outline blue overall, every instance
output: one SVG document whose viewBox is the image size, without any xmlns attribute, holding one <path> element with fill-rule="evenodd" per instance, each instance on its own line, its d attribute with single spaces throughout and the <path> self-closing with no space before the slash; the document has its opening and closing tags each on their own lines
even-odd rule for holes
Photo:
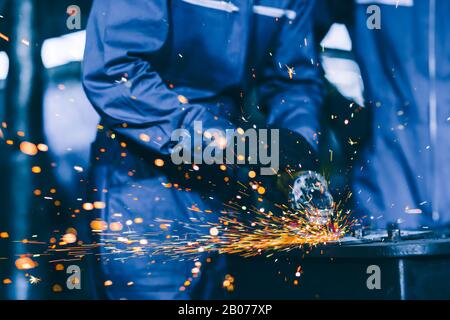
<svg viewBox="0 0 450 320">
<path fill-rule="evenodd" d="M 416 228 L 420 226 L 443 226 L 450 222 L 450 35 L 450 23 L 447 15 L 450 11 L 450 2 L 445 0 L 389 0 L 387 1 L 356 1 L 354 12 L 354 22 L 351 30 L 356 56 L 361 68 L 365 87 L 365 94 L 367 105 L 372 111 L 373 117 L 371 141 L 363 153 L 360 164 L 355 165 L 354 194 L 358 202 L 359 214 L 372 216 L 373 225 L 383 227 L 387 223 L 399 220 L 405 228 Z M 381 30 L 367 28 L 368 6 L 378 4 L 381 14 Z"/>
</svg>

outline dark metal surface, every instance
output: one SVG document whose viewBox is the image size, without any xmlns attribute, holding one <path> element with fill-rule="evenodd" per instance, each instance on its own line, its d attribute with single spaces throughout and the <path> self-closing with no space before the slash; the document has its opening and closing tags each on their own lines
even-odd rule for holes
<svg viewBox="0 0 450 320">
<path fill-rule="evenodd" d="M 231 257 L 230 267 L 236 278 L 236 290 L 229 296 L 236 299 L 399 299 L 450 299 L 450 239 L 429 233 L 418 233 L 403 238 L 403 240 L 392 242 L 386 241 L 387 236 L 370 240 L 366 239 L 351 240 L 344 244 L 333 244 L 311 249 L 295 250 L 288 253 L 277 254 L 246 259 L 238 257 Z M 369 266 L 375 266 L 379 271 L 381 285 L 379 289 L 370 289 L 367 283 L 371 274 Z M 409 239 L 411 238 L 422 237 L 422 239 Z"/>
<path fill-rule="evenodd" d="M 358 244 L 341 244 L 331 245 L 312 249 L 309 257 L 312 258 L 323 257 L 346 258 L 394 258 L 415 257 L 450 256 L 450 239 L 422 239 L 420 240 L 413 240 L 394 242 L 378 242 Z"/>
</svg>

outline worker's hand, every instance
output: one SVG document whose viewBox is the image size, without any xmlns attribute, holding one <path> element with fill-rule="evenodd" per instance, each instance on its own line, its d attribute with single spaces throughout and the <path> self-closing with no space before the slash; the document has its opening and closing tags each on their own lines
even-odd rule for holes
<svg viewBox="0 0 450 320">
<path fill-rule="evenodd" d="M 292 209 L 304 212 L 309 220 L 316 223 L 325 224 L 329 221 L 333 213 L 334 203 L 332 195 L 329 191 L 327 183 L 323 176 L 313 171 L 304 171 L 295 175 L 295 179 L 291 187 L 292 188 L 289 194 L 289 202 Z"/>
</svg>

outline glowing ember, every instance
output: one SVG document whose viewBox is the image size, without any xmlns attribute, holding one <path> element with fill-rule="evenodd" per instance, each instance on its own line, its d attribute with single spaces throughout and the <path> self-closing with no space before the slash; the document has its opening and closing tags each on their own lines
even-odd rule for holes
<svg viewBox="0 0 450 320">
<path fill-rule="evenodd" d="M 92 211 L 94 209 L 94 205 L 91 203 L 84 203 L 82 206 L 85 211 Z"/>
<path fill-rule="evenodd" d="M 33 260 L 28 257 L 21 257 L 15 261 L 15 266 L 20 270 L 27 270 L 32 269 L 38 266 L 38 263 L 33 261 Z"/>
<path fill-rule="evenodd" d="M 108 226 L 108 225 L 105 221 L 99 220 L 95 220 L 90 223 L 91 230 L 92 229 L 94 231 L 103 231 L 107 230 Z"/>
<path fill-rule="evenodd" d="M 30 156 L 34 156 L 38 153 L 38 149 L 36 145 L 32 143 L 28 142 L 25 141 L 20 144 L 20 150 L 25 154 Z"/>
<path fill-rule="evenodd" d="M 145 134 L 140 134 L 139 138 L 144 142 L 150 142 L 151 139 L 149 138 L 151 137 Z"/>
<path fill-rule="evenodd" d="M 32 171 L 33 173 L 38 174 L 42 172 L 42 169 L 38 166 L 34 166 L 33 168 L 32 166 Z"/>
<path fill-rule="evenodd" d="M 181 104 L 188 104 L 189 102 L 187 98 L 184 96 L 180 95 L 179 94 L 178 99 Z"/>
<path fill-rule="evenodd" d="M 56 284 L 52 286 L 52 291 L 56 293 L 62 292 L 63 291 L 62 287 L 58 284 Z"/>
<path fill-rule="evenodd" d="M 108 280 L 104 282 L 104 286 L 106 287 L 114 285 L 112 284 L 114 283 L 110 280 Z"/>
<path fill-rule="evenodd" d="M 155 166 L 159 167 L 163 167 L 164 165 L 164 161 L 161 159 L 156 159 L 154 163 L 155 165 Z"/>
<path fill-rule="evenodd" d="M 223 288 L 225 288 L 228 292 L 232 292 L 234 289 L 234 277 L 230 275 L 226 275 L 225 280 L 223 282 Z"/>
<path fill-rule="evenodd" d="M 62 238 L 63 241 L 67 244 L 72 244 L 76 242 L 77 240 L 77 236 L 75 234 L 71 233 L 66 233 Z"/>
<path fill-rule="evenodd" d="M 266 190 L 264 187 L 260 186 L 259 188 L 258 186 L 257 192 L 261 195 L 265 194 Z"/>
<path fill-rule="evenodd" d="M 213 236 L 218 236 L 219 234 L 219 230 L 215 227 L 214 227 L 210 229 L 210 235 Z"/>
<path fill-rule="evenodd" d="M 121 231 L 123 229 L 123 225 L 119 222 L 114 222 L 109 225 L 111 226 L 109 226 L 111 231 Z"/>
<path fill-rule="evenodd" d="M 29 283 L 34 285 L 39 283 L 39 281 L 40 283 L 42 279 L 39 278 L 34 276 L 30 275 L 29 279 Z"/>
<path fill-rule="evenodd" d="M 48 146 L 44 144 L 39 144 L 37 147 L 39 151 L 43 152 L 47 152 L 48 150 Z"/>
<path fill-rule="evenodd" d="M 95 209 L 100 209 L 100 210 L 105 208 L 106 206 L 107 205 L 103 202 L 97 201 L 96 203 L 95 201 L 93 205 Z"/>
</svg>

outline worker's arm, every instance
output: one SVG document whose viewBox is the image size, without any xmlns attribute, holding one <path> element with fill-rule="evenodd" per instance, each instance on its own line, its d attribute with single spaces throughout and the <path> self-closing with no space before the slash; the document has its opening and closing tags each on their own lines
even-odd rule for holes
<svg viewBox="0 0 450 320">
<path fill-rule="evenodd" d="M 317 167 L 316 153 L 319 134 L 319 119 L 323 98 L 322 77 L 317 58 L 312 27 L 312 11 L 315 1 L 305 0 L 292 0 L 290 9 L 296 11 L 296 18 L 292 20 L 284 19 L 278 39 L 274 44 L 263 75 L 263 80 L 260 86 L 260 98 L 268 110 L 268 122 L 271 127 L 278 128 L 282 130 L 281 146 L 282 156 L 292 165 L 298 164 L 305 169 L 313 169 Z"/>
<path fill-rule="evenodd" d="M 170 140 L 174 129 L 184 128 L 192 132 L 194 121 L 201 121 L 204 130 L 211 128 L 223 130 L 234 127 L 228 121 L 215 117 L 203 107 L 195 104 L 185 103 L 175 91 L 168 88 L 152 64 L 152 57 L 165 45 L 169 27 L 166 0 L 113 0 L 95 0 L 87 30 L 87 42 L 85 54 L 83 83 L 87 95 L 107 126 L 120 135 L 138 144 L 145 149 L 159 155 L 169 156 L 172 149 L 177 143 Z"/>
<path fill-rule="evenodd" d="M 322 209 L 328 210 L 332 205 L 332 199 L 325 180 L 319 174 L 310 172 L 319 168 L 319 164 L 317 155 L 318 141 L 320 136 L 319 121 L 322 108 L 324 94 L 322 80 L 322 75 L 316 51 L 316 46 L 313 31 L 313 17 L 314 1 L 308 0 L 296 0 L 291 2 L 291 9 L 297 13 L 296 19 L 290 21 L 286 19 L 283 24 L 278 40 L 271 52 L 271 57 L 265 70 L 262 84 L 260 88 L 261 99 L 265 102 L 268 110 L 268 122 L 270 126 L 281 129 L 282 135 L 280 140 L 282 164 L 289 165 L 291 169 L 298 173 L 283 174 L 278 180 L 276 189 L 282 193 L 276 193 L 275 198 L 284 199 L 288 198 L 293 210 L 312 208 L 320 213 Z M 325 211 L 325 222 L 327 215 L 332 211 Z"/>
</svg>

